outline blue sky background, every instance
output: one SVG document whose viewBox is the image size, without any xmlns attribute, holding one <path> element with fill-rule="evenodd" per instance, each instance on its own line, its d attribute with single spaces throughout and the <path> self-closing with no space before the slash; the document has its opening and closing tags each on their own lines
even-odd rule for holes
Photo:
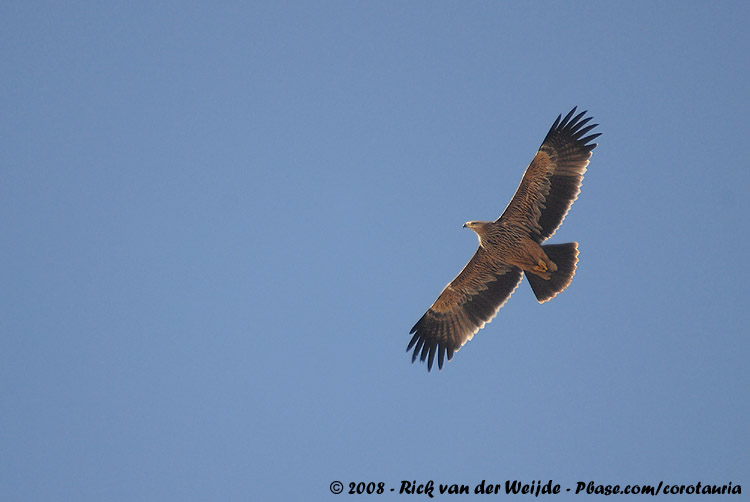
<svg viewBox="0 0 750 502">
<path fill-rule="evenodd" d="M 0 498 L 7 500 L 331 500 L 330 482 L 382 481 L 398 490 L 401 479 L 470 484 L 539 479 L 575 489 L 575 483 L 739 483 L 750 493 L 748 245 L 748 4 L 741 2 L 339 2 L 3 2 L 0 6 L 0 225 L 3 237 L 0 252 Z M 460 226 L 467 220 L 497 218 L 554 119 L 575 105 L 592 112 L 602 132 L 578 201 L 552 242 L 580 242 L 579 270 L 568 291 L 539 306 L 526 282 L 494 319 L 439 372 L 409 362 L 407 332 L 476 249 L 476 236 Z"/>
</svg>

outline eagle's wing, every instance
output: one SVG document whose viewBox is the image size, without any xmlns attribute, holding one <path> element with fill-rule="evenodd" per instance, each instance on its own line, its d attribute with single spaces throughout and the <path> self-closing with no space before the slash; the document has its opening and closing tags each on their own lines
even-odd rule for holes
<svg viewBox="0 0 750 502">
<path fill-rule="evenodd" d="M 428 371 L 431 369 L 436 353 L 438 357 L 438 367 L 442 368 L 446 354 L 449 361 L 457 350 L 473 337 L 475 333 L 494 318 L 501 306 L 507 301 L 522 279 L 522 270 L 516 267 L 491 261 L 486 251 L 481 246 L 470 261 L 453 281 L 446 286 L 434 303 L 409 332 L 414 335 L 407 348 L 407 352 L 413 348 L 412 363 L 419 356 L 421 361 L 427 360 Z"/>
<path fill-rule="evenodd" d="M 586 125 L 592 117 L 583 118 L 586 112 L 573 116 L 577 108 L 573 108 L 563 119 L 559 116 L 550 129 L 541 146 L 525 173 L 515 194 L 506 209 L 497 221 L 524 227 L 533 239 L 540 243 L 553 235 L 562 222 L 572 204 L 579 194 L 583 176 L 596 143 L 589 143 L 601 133 L 584 136 L 599 124 Z"/>
</svg>

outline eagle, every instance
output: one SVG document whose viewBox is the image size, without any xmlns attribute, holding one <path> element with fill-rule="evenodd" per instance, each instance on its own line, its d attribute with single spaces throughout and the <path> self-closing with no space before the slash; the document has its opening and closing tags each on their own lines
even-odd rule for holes
<svg viewBox="0 0 750 502">
<path fill-rule="evenodd" d="M 442 291 L 436 300 L 410 331 L 413 336 L 408 344 L 407 352 L 413 349 L 412 364 L 418 357 L 431 371 L 436 355 L 439 368 L 495 316 L 521 282 L 524 273 L 539 303 L 552 299 L 569 285 L 575 273 L 578 260 L 578 246 L 576 242 L 560 244 L 542 244 L 558 229 L 579 193 L 584 174 L 596 143 L 591 142 L 602 133 L 589 134 L 598 124 L 586 125 L 593 119 L 584 111 L 577 114 L 575 106 L 565 117 L 558 116 L 524 174 L 519 186 L 502 215 L 494 221 L 469 221 L 462 226 L 477 233 L 479 248 L 466 266 Z"/>
</svg>

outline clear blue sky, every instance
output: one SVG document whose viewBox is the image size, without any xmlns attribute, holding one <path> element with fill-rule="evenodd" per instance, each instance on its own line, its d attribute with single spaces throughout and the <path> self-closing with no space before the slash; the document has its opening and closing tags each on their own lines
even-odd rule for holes
<svg viewBox="0 0 750 502">
<path fill-rule="evenodd" d="M 328 491 L 330 482 L 382 481 L 397 489 L 402 479 L 469 484 L 539 479 L 575 488 L 575 483 L 739 483 L 750 494 L 748 251 L 748 53 L 750 8 L 743 2 L 340 2 L 3 2 L 0 6 L 0 259 L 0 497 L 4 500 L 340 500 Z M 407 332 L 476 249 L 476 236 L 460 226 L 467 220 L 496 218 L 505 207 L 554 117 L 576 105 L 591 112 L 602 131 L 579 198 L 553 242 L 580 242 L 579 271 L 568 290 L 541 306 L 524 282 L 497 316 L 439 372 L 409 362 Z"/>
</svg>

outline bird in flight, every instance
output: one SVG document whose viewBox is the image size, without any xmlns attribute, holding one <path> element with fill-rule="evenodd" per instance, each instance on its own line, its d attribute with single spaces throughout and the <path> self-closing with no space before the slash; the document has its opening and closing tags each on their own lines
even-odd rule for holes
<svg viewBox="0 0 750 502">
<path fill-rule="evenodd" d="M 598 124 L 586 125 L 593 117 L 585 117 L 586 111 L 576 114 L 575 106 L 565 117 L 558 116 L 526 171 L 516 192 L 502 215 L 496 221 L 471 221 L 462 225 L 476 232 L 480 246 L 465 268 L 445 287 L 433 304 L 409 332 L 413 335 L 406 352 L 413 349 L 412 362 L 419 358 L 431 371 L 436 355 L 439 368 L 482 328 L 492 320 L 520 283 L 524 274 L 540 304 L 552 299 L 569 285 L 575 273 L 578 260 L 578 243 L 543 244 L 559 227 L 579 193 L 584 174 L 596 143 L 590 143 L 602 133 L 589 134 Z"/>
</svg>

